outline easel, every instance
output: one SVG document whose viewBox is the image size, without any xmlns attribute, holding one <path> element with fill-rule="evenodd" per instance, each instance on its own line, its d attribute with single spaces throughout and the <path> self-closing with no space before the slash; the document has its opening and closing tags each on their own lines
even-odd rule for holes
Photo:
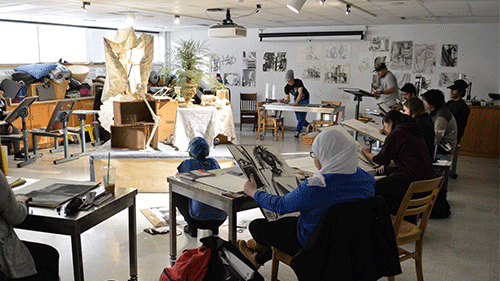
<svg viewBox="0 0 500 281">
<path fill-rule="evenodd" d="M 75 134 L 81 133 L 80 129 L 74 129 L 68 130 L 67 124 L 70 116 L 76 104 L 77 100 L 75 99 L 69 99 L 65 100 L 59 100 L 56 105 L 46 128 L 35 129 L 31 130 L 33 145 L 33 152 L 38 158 L 44 154 L 37 153 L 37 136 L 54 137 L 54 149 L 50 150 L 50 153 L 64 151 L 64 158 L 57 159 L 53 161 L 54 164 L 58 164 L 78 159 L 81 156 L 88 154 L 83 147 L 82 153 L 80 153 L 69 155 L 68 142 L 68 131 Z M 59 148 L 58 138 L 63 138 L 63 148 Z"/>
<path fill-rule="evenodd" d="M 24 146 L 23 151 L 24 149 L 24 161 L 17 164 L 17 167 L 20 168 L 31 163 L 35 161 L 40 156 L 35 154 L 30 156 L 28 148 L 28 139 L 26 125 L 26 118 L 28 115 L 28 108 L 33 102 L 37 100 L 38 96 L 28 97 L 23 100 L 4 120 L 5 123 L 10 123 L 14 121 L 20 116 L 22 120 L 22 124 L 21 135 L 1 135 L 2 139 L 9 140 L 22 140 Z"/>
<path fill-rule="evenodd" d="M 381 96 L 356 88 L 339 88 L 339 89 L 351 94 L 354 95 L 354 101 L 356 101 L 355 114 L 355 119 L 359 121 L 359 109 L 363 96 L 373 97 L 377 98 Z M 357 141 L 357 131 L 355 131 L 354 136 L 354 137 Z"/>
</svg>

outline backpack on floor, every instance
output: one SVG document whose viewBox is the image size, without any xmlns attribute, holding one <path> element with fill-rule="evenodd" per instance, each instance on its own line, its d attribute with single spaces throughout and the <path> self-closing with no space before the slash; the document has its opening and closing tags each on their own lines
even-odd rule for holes
<svg viewBox="0 0 500 281">
<path fill-rule="evenodd" d="M 207 272 L 211 254 L 211 249 L 205 246 L 201 246 L 195 249 L 190 249 L 184 250 L 175 263 L 173 267 L 165 268 L 160 276 L 159 281 L 200 281 L 204 280 Z"/>
</svg>

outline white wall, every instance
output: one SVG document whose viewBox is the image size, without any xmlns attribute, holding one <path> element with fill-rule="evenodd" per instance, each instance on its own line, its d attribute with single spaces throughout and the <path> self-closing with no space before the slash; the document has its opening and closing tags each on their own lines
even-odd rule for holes
<svg viewBox="0 0 500 281">
<path fill-rule="evenodd" d="M 444 44 L 458 44 L 458 58 L 457 67 L 449 68 L 441 67 L 439 62 L 440 50 L 435 72 L 431 74 L 431 88 L 437 88 L 443 91 L 448 98 L 449 90 L 443 87 L 437 87 L 440 72 L 465 73 L 468 80 L 473 81 L 472 96 L 489 101 L 488 93 L 500 93 L 499 79 L 500 80 L 499 24 L 454 24 L 440 25 L 430 25 L 369 26 L 364 41 L 342 41 L 351 43 L 351 59 L 346 63 L 351 63 L 351 84 L 323 84 L 323 78 L 319 81 L 304 80 L 305 85 L 311 94 L 311 103 L 318 103 L 322 100 L 341 101 L 346 107 L 346 119 L 354 118 L 355 103 L 352 96 L 338 89 L 340 87 L 355 87 L 370 90 L 372 71 L 363 73 L 358 70 L 357 66 L 361 53 L 369 52 L 369 37 L 390 37 L 390 41 L 400 41 L 409 40 L 416 44 L 437 44 L 439 49 Z M 257 51 L 257 61 L 256 87 L 231 87 L 234 121 L 239 124 L 239 92 L 257 92 L 259 101 L 264 99 L 266 83 L 276 86 L 276 98 L 284 97 L 283 89 L 285 85 L 284 72 L 262 72 L 263 56 L 264 52 L 287 52 L 287 69 L 294 69 L 297 77 L 300 78 L 300 70 L 304 64 L 296 62 L 297 45 L 305 41 L 259 42 L 258 29 L 248 29 L 246 38 L 227 39 L 213 38 L 208 38 L 207 31 L 179 32 L 171 32 L 170 37 L 170 42 L 174 43 L 181 39 L 208 39 L 211 51 L 220 56 L 230 54 L 235 54 L 239 62 L 234 66 L 221 65 L 221 73 L 228 73 L 237 72 L 242 74 L 243 65 L 242 56 L 243 51 Z M 365 108 L 376 109 L 377 100 L 370 98 L 364 98 L 361 104 L 360 112 L 364 112 Z M 295 118 L 293 113 L 285 113 L 286 126 L 295 126 Z M 291 31 L 296 32 L 307 29 L 282 29 L 283 32 Z M 316 41 L 322 42 L 323 50 L 330 41 Z M 316 30 L 331 30 L 331 27 L 321 27 Z M 323 64 L 328 61 L 324 59 L 320 63 L 323 73 Z M 411 82 L 415 83 L 415 74 L 412 73 Z M 313 120 L 316 116 L 309 115 L 307 120 Z"/>
</svg>

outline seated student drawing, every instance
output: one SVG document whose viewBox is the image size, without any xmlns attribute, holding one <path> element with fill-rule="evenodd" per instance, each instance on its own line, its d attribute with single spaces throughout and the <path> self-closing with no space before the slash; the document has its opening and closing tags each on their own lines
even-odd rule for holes
<svg viewBox="0 0 500 281">
<path fill-rule="evenodd" d="M 16 197 L 3 173 L 0 171 L 0 253 L 0 280 L 17 281 L 50 281 L 59 280 L 59 254 L 56 249 L 48 245 L 25 241 L 20 241 L 12 226 L 22 223 L 25 219 L 28 213 L 27 206 L 28 197 L 24 196 L 20 196 Z"/>
<path fill-rule="evenodd" d="M 13 144 L 14 148 L 14 160 L 19 161 L 25 160 L 25 157 L 23 152 L 21 151 L 20 146 L 20 140 L 4 140 L 6 141 L 2 141 L 2 143 L 6 143 L 10 142 Z M 10 123 L 2 125 L 0 125 L 0 135 L 20 134 L 20 132 L 18 128 Z M 6 101 L 4 98 L 4 91 L 0 89 L 0 120 L 5 120 L 6 116 L 11 112 L 6 110 L 7 108 Z"/>
<path fill-rule="evenodd" d="M 388 135 L 380 151 L 377 155 L 373 155 L 367 147 L 361 149 L 365 155 L 375 163 L 381 165 L 388 165 L 393 161 L 396 167 L 392 173 L 386 177 L 377 180 L 375 184 L 375 194 L 383 196 L 387 203 L 391 214 L 396 215 L 402 200 L 410 184 L 414 181 L 430 179 L 434 177 L 431 158 L 429 154 L 423 137 L 424 133 L 420 125 L 415 122 L 410 116 L 402 114 L 398 111 L 391 110 L 383 119 L 383 123 Z"/>
<path fill-rule="evenodd" d="M 248 226 L 253 239 L 248 241 L 238 240 L 238 248 L 252 263 L 257 269 L 272 258 L 272 246 L 292 256 L 305 246 L 314 229 L 319 223 L 322 216 L 332 205 L 364 198 L 374 197 L 374 177 L 357 167 L 358 159 L 356 145 L 339 131 L 335 130 L 329 130 L 321 133 L 317 136 L 312 145 L 312 154 L 315 165 L 319 171 L 311 177 L 298 185 L 294 190 L 282 196 L 273 195 L 257 189 L 257 185 L 252 173 L 249 181 L 245 182 L 244 192 L 253 198 L 264 209 L 281 214 L 300 212 L 299 217 L 283 217 L 271 222 L 266 219 L 255 219 Z"/>
<path fill-rule="evenodd" d="M 424 104 L 421 99 L 416 97 L 412 97 L 407 100 L 403 105 L 404 113 L 414 118 L 415 122 L 419 124 L 422 128 L 424 132 L 424 139 L 430 155 L 432 160 L 434 158 L 434 153 L 435 147 L 434 143 L 435 135 L 434 128 L 434 124 L 428 113 L 425 110 Z"/>
<path fill-rule="evenodd" d="M 178 194 L 176 205 L 180 212 L 183 216 L 187 223 L 184 229 L 185 232 L 192 237 L 197 237 L 197 229 L 210 229 L 214 235 L 218 235 L 218 227 L 223 224 L 228 215 L 226 212 L 216 208 Z M 220 169 L 218 162 L 214 158 L 208 157 L 210 150 L 209 146 L 205 139 L 201 137 L 195 137 L 190 141 L 188 149 L 191 159 L 184 160 L 177 168 L 178 172 L 177 174 L 199 169 L 206 170 Z"/>
</svg>

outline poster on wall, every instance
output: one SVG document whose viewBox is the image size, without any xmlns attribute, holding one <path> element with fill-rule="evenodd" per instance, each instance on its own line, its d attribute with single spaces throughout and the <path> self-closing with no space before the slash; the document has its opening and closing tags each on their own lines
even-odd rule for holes
<svg viewBox="0 0 500 281">
<path fill-rule="evenodd" d="M 283 72 L 286 70 L 287 66 L 287 61 L 286 52 L 266 52 L 263 56 L 263 71 L 266 72 L 270 72 L 274 71 L 279 72 Z"/>
<path fill-rule="evenodd" d="M 453 84 L 454 81 L 459 79 L 459 73 L 440 73 L 438 84 L 439 87 L 447 87 L 452 84 Z"/>
<path fill-rule="evenodd" d="M 424 93 L 431 88 L 431 80 L 430 75 L 416 75 L 415 80 L 416 80 L 415 85 L 415 86 L 417 90 L 417 94 L 420 95 Z"/>
<path fill-rule="evenodd" d="M 210 72 L 215 73 L 217 73 L 221 71 L 220 64 L 221 66 L 221 60 L 219 56 L 215 54 L 211 54 L 213 55 L 209 55 L 210 67 Z"/>
<path fill-rule="evenodd" d="M 238 73 L 224 73 L 223 78 L 223 84 L 227 86 L 240 86 L 240 74 Z"/>
<path fill-rule="evenodd" d="M 396 78 L 398 87 L 399 88 L 403 87 L 406 83 L 410 83 L 411 81 L 411 74 L 409 73 L 401 73 L 395 72 L 397 73 L 393 73 Z M 404 100 L 404 96 L 402 92 L 403 91 L 399 91 L 399 98 L 400 100 Z"/>
<path fill-rule="evenodd" d="M 380 79 L 379 79 L 377 74 L 373 74 L 372 76 L 371 91 L 374 92 L 378 90 L 380 90 L 381 86 L 380 81 Z"/>
<path fill-rule="evenodd" d="M 351 74 L 351 64 L 343 64 L 325 63 L 324 68 L 324 83 L 329 84 L 350 84 Z"/>
<path fill-rule="evenodd" d="M 435 70 L 438 52 L 438 46 L 435 44 L 414 44 L 413 63 L 413 73 L 427 73 L 429 74 L 434 72 Z"/>
<path fill-rule="evenodd" d="M 326 46 L 325 51 L 325 55 L 326 59 L 338 59 L 349 60 L 351 55 L 351 45 L 350 43 L 342 42 L 333 42 L 335 43 L 330 43 Z"/>
<path fill-rule="evenodd" d="M 244 68 L 247 69 L 256 69 L 256 52 L 254 51 L 250 52 L 246 51 L 243 51 L 243 56 Z"/>
<path fill-rule="evenodd" d="M 301 79 L 304 80 L 306 80 L 319 81 L 321 76 L 321 71 L 320 66 L 316 65 L 307 65 L 302 67 L 301 75 Z"/>
<path fill-rule="evenodd" d="M 388 52 L 389 50 L 389 37 L 372 37 L 371 39 L 370 37 L 370 42 L 369 51 L 380 52 Z"/>
<path fill-rule="evenodd" d="M 363 73 L 370 73 L 373 71 L 374 67 L 372 63 L 373 55 L 371 52 L 363 52 L 365 53 L 360 53 L 358 57 L 358 63 L 357 67 L 360 72 Z"/>
<path fill-rule="evenodd" d="M 381 63 L 385 63 L 387 67 L 389 63 L 389 58 L 390 54 L 388 53 L 381 53 L 377 54 L 374 60 L 373 65 L 375 66 Z M 374 68 L 373 66 L 372 71 Z"/>
<path fill-rule="evenodd" d="M 236 64 L 237 60 L 236 55 L 234 54 L 224 54 L 226 55 L 222 55 L 221 64 L 224 65 L 231 66 Z"/>
<path fill-rule="evenodd" d="M 391 47 L 390 62 L 390 68 L 394 70 L 411 71 L 412 67 L 413 45 L 413 41 L 397 41 L 392 43 Z"/>
<path fill-rule="evenodd" d="M 300 63 L 309 62 L 320 62 L 321 60 L 321 44 L 319 43 L 313 43 L 307 42 L 309 43 L 299 43 L 297 46 L 297 62 L 302 62 Z"/>
<path fill-rule="evenodd" d="M 456 67 L 457 65 L 458 51 L 458 44 L 443 44 L 441 50 L 441 66 L 446 67 Z"/>
<path fill-rule="evenodd" d="M 243 69 L 242 84 L 243 87 L 255 87 L 256 85 L 255 81 L 256 73 L 255 69 Z"/>
</svg>

